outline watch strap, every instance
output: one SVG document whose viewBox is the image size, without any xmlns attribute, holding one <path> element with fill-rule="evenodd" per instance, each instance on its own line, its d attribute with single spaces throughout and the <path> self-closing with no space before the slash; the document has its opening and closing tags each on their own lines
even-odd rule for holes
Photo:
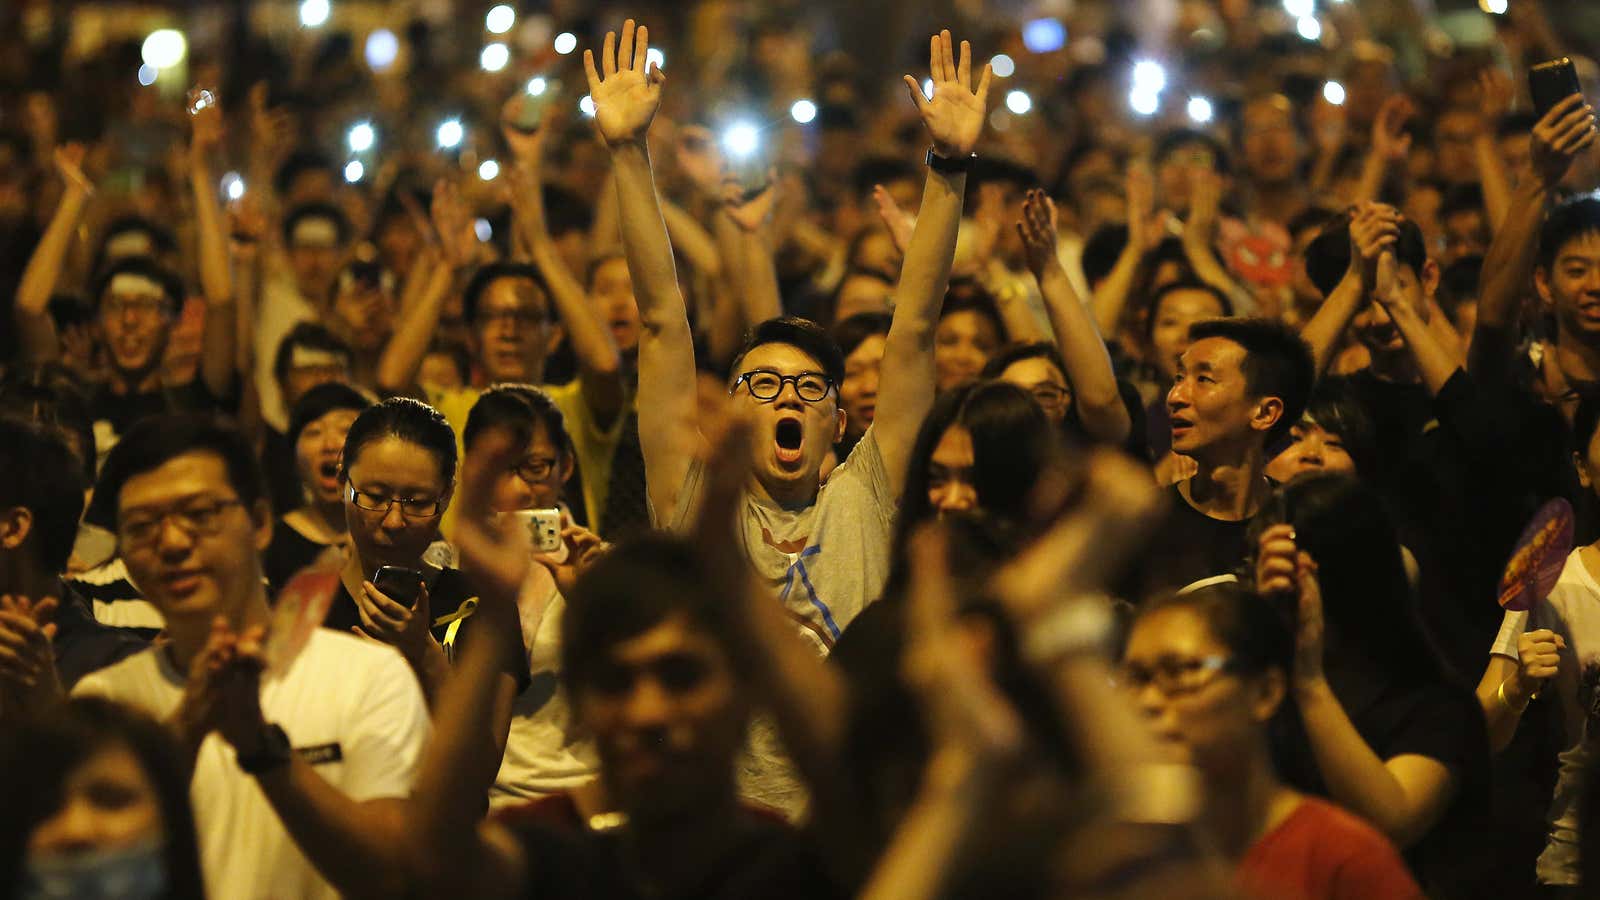
<svg viewBox="0 0 1600 900">
<path fill-rule="evenodd" d="M 970 172 L 977 157 L 975 153 L 961 158 L 947 158 L 940 155 L 931 148 L 927 151 L 925 158 L 925 164 L 935 171 L 946 174 L 962 174 Z"/>
<path fill-rule="evenodd" d="M 255 753 L 248 755 L 239 755 L 237 761 L 242 770 L 252 775 L 260 775 L 278 768 L 290 762 L 292 750 L 288 736 L 280 726 L 274 723 L 268 723 L 263 730 L 261 746 Z"/>
</svg>

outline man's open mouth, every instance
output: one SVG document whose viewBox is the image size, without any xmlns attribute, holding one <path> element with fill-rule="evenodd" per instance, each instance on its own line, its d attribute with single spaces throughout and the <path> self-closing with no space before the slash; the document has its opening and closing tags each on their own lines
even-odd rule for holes
<svg viewBox="0 0 1600 900">
<path fill-rule="evenodd" d="M 794 418 L 780 419 L 775 428 L 775 442 L 777 459 L 788 466 L 800 461 L 802 455 L 803 431 L 801 420 Z"/>
</svg>

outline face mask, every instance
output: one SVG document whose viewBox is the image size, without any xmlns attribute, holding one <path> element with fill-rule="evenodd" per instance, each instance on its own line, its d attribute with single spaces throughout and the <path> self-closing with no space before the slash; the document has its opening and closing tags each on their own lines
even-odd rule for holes
<svg viewBox="0 0 1600 900">
<path fill-rule="evenodd" d="M 30 900 L 153 900 L 167 890 L 164 849 L 158 841 L 152 841 L 121 849 L 84 853 L 56 854 L 41 858 L 31 858 L 27 861 L 20 898 Z"/>
</svg>

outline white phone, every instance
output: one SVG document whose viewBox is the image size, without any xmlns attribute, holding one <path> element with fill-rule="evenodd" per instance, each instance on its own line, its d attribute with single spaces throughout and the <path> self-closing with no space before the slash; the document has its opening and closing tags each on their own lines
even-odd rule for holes
<svg viewBox="0 0 1600 900">
<path fill-rule="evenodd" d="M 563 545 L 562 535 L 561 512 L 557 507 L 543 509 L 519 510 L 511 513 L 528 531 L 533 552 L 540 553 L 554 553 L 560 551 Z"/>
</svg>

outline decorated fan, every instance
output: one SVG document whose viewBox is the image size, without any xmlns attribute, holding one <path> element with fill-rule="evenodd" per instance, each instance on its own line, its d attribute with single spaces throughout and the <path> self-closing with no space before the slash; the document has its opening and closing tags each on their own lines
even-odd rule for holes
<svg viewBox="0 0 1600 900">
<path fill-rule="evenodd" d="M 1572 507 L 1565 499 L 1557 498 L 1543 505 L 1524 530 L 1507 564 L 1499 586 L 1498 600 L 1503 609 L 1526 612 L 1544 600 L 1555 586 L 1574 542 L 1574 519 Z"/>
</svg>

